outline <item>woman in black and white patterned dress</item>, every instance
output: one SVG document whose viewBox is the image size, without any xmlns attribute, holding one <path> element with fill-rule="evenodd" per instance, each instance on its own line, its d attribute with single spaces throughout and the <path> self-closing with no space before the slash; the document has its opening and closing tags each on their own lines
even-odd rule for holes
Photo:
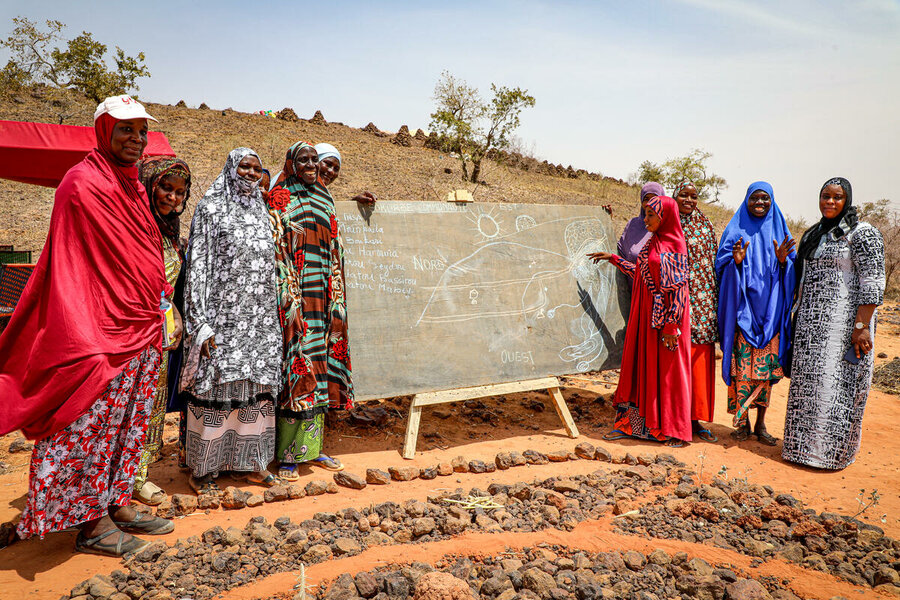
<svg viewBox="0 0 900 600">
<path fill-rule="evenodd" d="M 872 225 L 859 221 L 852 203 L 852 190 L 848 180 L 834 177 L 821 188 L 819 203 L 823 219 L 805 233 L 800 244 L 798 261 L 798 290 L 790 387 L 787 407 L 782 456 L 785 460 L 821 469 L 843 469 L 854 462 L 860 446 L 862 420 L 873 372 L 874 312 L 883 300 L 885 285 L 884 245 L 881 233 Z"/>
</svg>

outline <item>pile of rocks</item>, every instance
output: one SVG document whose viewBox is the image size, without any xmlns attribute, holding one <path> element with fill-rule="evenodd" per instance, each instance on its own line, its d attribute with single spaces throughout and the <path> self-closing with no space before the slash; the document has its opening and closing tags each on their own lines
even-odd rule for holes
<svg viewBox="0 0 900 600">
<path fill-rule="evenodd" d="M 406 125 L 403 125 L 394 137 L 391 138 L 391 143 L 397 145 L 404 147 L 412 147 L 412 138 Z"/>
<path fill-rule="evenodd" d="M 184 100 L 180 100 L 178 102 L 175 106 L 179 108 L 185 108 L 188 106 L 187 105 Z"/>
<path fill-rule="evenodd" d="M 711 565 L 699 558 L 690 559 L 684 552 L 671 556 L 660 549 L 647 556 L 637 551 L 588 553 L 544 546 L 517 553 L 508 552 L 499 557 L 459 557 L 443 561 L 435 567 L 419 562 L 406 566 L 392 565 L 367 572 L 340 575 L 326 590 L 318 589 L 318 597 L 324 600 L 402 600 L 411 597 L 417 600 L 462 600 L 480 598 L 503 600 L 562 600 L 572 598 L 583 600 L 626 598 L 657 600 L 679 597 L 690 598 L 745 600 L 800 600 L 778 580 L 747 578 L 729 568 Z"/>
<path fill-rule="evenodd" d="M 644 536 L 677 539 L 689 542 L 705 542 L 764 560 L 778 558 L 801 564 L 806 568 L 827 572 L 861 586 L 872 586 L 900 596 L 900 541 L 887 537 L 881 529 L 853 518 L 830 513 L 817 514 L 814 510 L 804 509 L 798 500 L 787 494 L 775 494 L 771 487 L 716 479 L 712 485 L 695 485 L 693 478 L 687 475 L 662 504 L 642 506 L 639 518 L 618 523 L 618 531 Z"/>
<path fill-rule="evenodd" d="M 291 122 L 295 122 L 299 121 L 299 117 L 293 109 L 289 107 L 286 107 L 277 113 L 277 118 L 284 121 Z"/>
<path fill-rule="evenodd" d="M 338 556 L 351 555 L 379 545 L 441 540 L 468 531 L 502 532 L 507 531 L 528 532 L 554 528 L 572 530 L 579 521 L 598 518 L 616 509 L 617 503 L 634 501 L 655 486 L 665 485 L 673 466 L 661 462 L 646 466 L 629 466 L 619 471 L 600 470 L 588 475 L 564 479 L 552 478 L 531 484 L 521 482 L 510 485 L 493 483 L 485 491 L 474 487 L 466 493 L 461 489 L 440 491 L 426 501 L 411 500 L 403 503 L 386 502 L 358 509 L 350 508 L 334 512 L 321 512 L 297 524 L 285 515 L 270 524 L 262 517 L 253 517 L 243 529 L 214 527 L 197 536 L 179 540 L 171 547 L 158 541 L 126 562 L 126 571 L 114 571 L 107 580 L 113 590 L 106 596 L 85 593 L 98 578 L 75 586 L 65 600 L 87 600 L 91 598 L 110 598 L 115 593 L 123 593 L 132 598 L 153 597 L 156 593 L 176 596 L 190 591 L 196 600 L 205 600 L 225 590 L 243 585 L 268 574 L 294 570 Z M 472 498 L 491 501 L 487 509 L 485 502 L 472 502 Z"/>
<path fill-rule="evenodd" d="M 317 110 L 312 118 L 309 122 L 315 125 L 326 125 L 327 123 L 321 111 L 322 110 Z"/>
<path fill-rule="evenodd" d="M 427 138 L 427 137 L 424 131 L 420 128 L 416 130 L 414 137 L 416 140 L 424 142 Z"/>
</svg>

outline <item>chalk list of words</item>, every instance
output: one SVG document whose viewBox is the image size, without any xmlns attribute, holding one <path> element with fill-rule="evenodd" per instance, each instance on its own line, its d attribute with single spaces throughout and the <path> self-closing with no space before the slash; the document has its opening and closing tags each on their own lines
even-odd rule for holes
<svg viewBox="0 0 900 600">
<path fill-rule="evenodd" d="M 406 256 L 404 251 L 385 244 L 383 227 L 376 224 L 368 224 L 361 215 L 346 213 L 340 216 L 340 225 L 344 243 L 345 257 L 345 275 L 347 288 L 374 292 L 408 298 L 414 294 L 418 284 L 419 271 L 441 271 L 446 267 L 442 261 L 424 258 L 418 255 Z"/>
</svg>

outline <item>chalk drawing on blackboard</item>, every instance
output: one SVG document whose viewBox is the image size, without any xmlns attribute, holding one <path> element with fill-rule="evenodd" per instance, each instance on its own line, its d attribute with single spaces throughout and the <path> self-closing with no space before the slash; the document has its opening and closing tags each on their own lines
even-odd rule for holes
<svg viewBox="0 0 900 600">
<path fill-rule="evenodd" d="M 501 232 L 501 225 L 502 221 L 495 213 L 493 206 L 487 213 L 480 209 L 478 214 L 470 213 L 466 215 L 467 219 L 474 224 L 479 237 L 476 237 L 476 241 L 484 243 L 496 238 Z"/>
<path fill-rule="evenodd" d="M 516 217 L 516 231 L 523 231 L 537 225 L 536 220 L 532 217 L 528 215 L 520 215 Z"/>
<path fill-rule="evenodd" d="M 445 270 L 434 288 L 415 326 L 425 323 L 448 323 L 491 318 L 522 317 L 530 327 L 544 319 L 564 318 L 570 321 L 570 334 L 579 342 L 560 349 L 559 356 L 562 361 L 576 363 L 578 370 L 584 370 L 603 355 L 605 344 L 592 319 L 586 312 L 585 302 L 589 303 L 596 313 L 604 314 L 614 285 L 610 277 L 587 258 L 586 253 L 608 250 L 610 246 L 599 219 L 577 217 L 536 224 L 484 243 L 470 254 L 450 264 Z M 569 298 L 551 298 L 548 289 L 574 289 L 550 283 L 557 278 L 572 279 L 578 290 Z M 566 247 L 565 254 L 542 246 L 557 246 L 562 237 Z M 526 273 L 507 279 L 497 279 L 496 273 Z M 501 267 L 506 262 L 510 268 Z"/>
</svg>

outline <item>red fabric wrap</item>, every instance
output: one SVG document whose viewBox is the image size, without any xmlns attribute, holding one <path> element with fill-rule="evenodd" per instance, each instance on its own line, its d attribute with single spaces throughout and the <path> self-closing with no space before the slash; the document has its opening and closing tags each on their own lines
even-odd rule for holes
<svg viewBox="0 0 900 600">
<path fill-rule="evenodd" d="M 163 268 L 160 233 L 151 216 L 143 187 L 138 183 L 136 167 L 114 163 L 108 144 L 115 120 L 104 114 L 96 123 L 99 148 L 67 172 L 57 190 L 48 235 L 42 254 L 5 331 L 0 336 L 0 436 L 20 428 L 29 439 L 41 439 L 62 430 L 87 411 L 130 360 L 150 344 L 160 349 L 162 314 L 159 309 L 160 292 L 172 293 Z"/>
</svg>

